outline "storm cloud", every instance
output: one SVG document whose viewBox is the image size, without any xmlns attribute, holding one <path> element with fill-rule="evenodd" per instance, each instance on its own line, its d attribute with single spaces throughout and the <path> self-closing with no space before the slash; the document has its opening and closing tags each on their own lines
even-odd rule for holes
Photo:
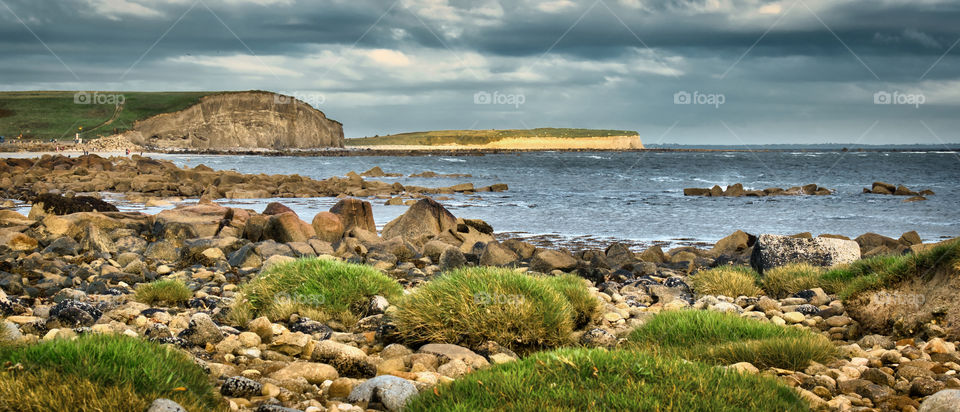
<svg viewBox="0 0 960 412">
<path fill-rule="evenodd" d="M 960 142 L 960 46 L 960 2 L 928 0 L 512 0 L 167 0 L 66 0 L 60 1 L 0 0 L 0 87 L 4 90 L 268 90 L 295 95 L 343 122 L 348 137 L 432 129 L 560 127 L 582 127 L 638 130 L 646 143 L 728 144 L 841 142 L 871 144 Z"/>
</svg>

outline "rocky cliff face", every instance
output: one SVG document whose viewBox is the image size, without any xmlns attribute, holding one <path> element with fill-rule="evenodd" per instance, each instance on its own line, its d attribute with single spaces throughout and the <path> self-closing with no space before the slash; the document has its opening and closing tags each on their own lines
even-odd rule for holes
<svg viewBox="0 0 960 412">
<path fill-rule="evenodd" d="M 182 111 L 158 115 L 138 122 L 123 136 L 135 144 L 163 149 L 204 149 L 223 150 L 261 148 L 272 149 L 343 147 L 343 132 L 341 123 L 327 118 L 322 112 L 303 102 L 293 98 L 268 92 L 255 91 L 217 94 L 201 98 L 199 103 Z"/>
</svg>

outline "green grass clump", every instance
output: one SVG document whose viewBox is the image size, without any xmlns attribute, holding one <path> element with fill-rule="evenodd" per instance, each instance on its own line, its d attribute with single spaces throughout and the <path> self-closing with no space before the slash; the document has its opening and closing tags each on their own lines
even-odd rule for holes
<svg viewBox="0 0 960 412">
<path fill-rule="evenodd" d="M 263 315 L 275 321 L 286 320 L 295 313 L 320 321 L 335 320 L 349 325 L 357 321 L 357 314 L 362 313 L 371 296 L 380 295 L 391 301 L 402 294 L 402 288 L 397 281 L 369 266 L 316 258 L 302 259 L 272 267 L 239 288 L 240 296 L 231 307 L 231 318 L 237 324 L 245 325 L 250 319 Z"/>
<path fill-rule="evenodd" d="M 422 286 L 399 301 L 394 317 L 401 336 L 413 343 L 446 342 L 470 347 L 489 341 L 494 341 L 521 353 L 528 353 L 535 350 L 560 346 L 569 342 L 571 332 L 579 321 L 592 315 L 599 303 L 590 294 L 583 282 L 573 277 L 554 278 L 520 273 L 510 269 L 486 267 L 474 267 L 450 271 Z"/>
<path fill-rule="evenodd" d="M 906 279 L 918 277 L 931 277 L 939 270 L 943 269 L 960 271 L 960 240 L 954 240 L 920 253 L 895 256 L 877 256 L 866 259 L 859 260 L 850 264 L 829 270 L 820 277 L 825 290 L 830 293 L 835 293 L 842 299 L 846 300 L 860 293 L 892 286 Z"/>
<path fill-rule="evenodd" d="M 633 410 L 656 411 L 801 411 L 809 409 L 796 392 L 771 378 L 738 373 L 707 365 L 674 358 L 666 358 L 639 351 L 588 349 L 577 348 L 538 353 L 520 361 L 501 365 L 473 373 L 450 384 L 438 387 L 436 392 L 426 391 L 411 400 L 405 410 L 409 412 L 430 411 L 474 411 L 497 410 L 543 411 Z"/>
<path fill-rule="evenodd" d="M 446 144 L 479 145 L 485 144 L 508 138 L 530 138 L 543 137 L 566 138 L 581 138 L 623 136 L 638 136 L 638 131 L 591 129 L 564 128 L 537 128 L 533 129 L 476 130 L 443 130 L 405 133 L 383 136 L 345 139 L 345 146 L 392 145 L 442 145 Z"/>
<path fill-rule="evenodd" d="M 770 323 L 743 318 L 737 315 L 708 311 L 685 310 L 660 313 L 642 326 L 632 331 L 627 340 L 640 347 L 666 355 L 676 355 L 687 359 L 725 365 L 746 361 L 760 368 L 773 367 L 797 370 L 803 368 L 811 361 L 824 362 L 833 357 L 836 348 L 827 338 L 804 329 L 780 326 Z"/>
<path fill-rule="evenodd" d="M 79 411 L 125 410 L 144 410 L 156 399 L 161 397 L 171 399 L 189 410 L 226 410 L 222 399 L 199 366 L 188 356 L 174 349 L 138 339 L 124 336 L 96 335 L 83 335 L 73 340 L 60 339 L 29 345 L 0 345 L 0 365 L 21 365 L 0 369 L 0 411 L 41 411 L 69 409 Z"/>
<path fill-rule="evenodd" d="M 819 287 L 821 287 L 821 277 L 823 274 L 823 269 L 812 265 L 808 263 L 794 263 L 770 269 L 763 274 L 763 289 L 771 296 L 779 299 L 786 297 L 803 290 Z"/>
<path fill-rule="evenodd" d="M 578 329 L 587 325 L 592 319 L 598 315 L 600 308 L 600 302 L 587 288 L 584 279 L 576 275 L 570 274 L 564 274 L 560 276 L 551 276 L 545 278 L 546 282 L 568 300 L 575 314 L 574 324 L 574 328 Z"/>
<path fill-rule="evenodd" d="M 171 279 L 155 280 L 150 283 L 141 284 L 137 286 L 134 296 L 134 300 L 145 304 L 152 305 L 157 302 L 161 302 L 172 305 L 177 305 L 187 301 L 193 296 L 193 292 L 180 280 Z"/>
<path fill-rule="evenodd" d="M 704 295 L 720 295 L 735 298 L 741 296 L 756 297 L 764 292 L 756 284 L 759 275 L 753 269 L 747 266 L 735 266 L 729 265 L 715 268 L 698 273 L 691 277 L 691 285 L 697 294 Z"/>
</svg>

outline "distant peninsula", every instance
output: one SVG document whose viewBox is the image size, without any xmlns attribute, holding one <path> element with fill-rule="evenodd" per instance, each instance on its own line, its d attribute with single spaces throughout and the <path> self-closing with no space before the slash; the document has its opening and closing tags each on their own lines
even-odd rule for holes
<svg viewBox="0 0 960 412">
<path fill-rule="evenodd" d="M 414 132 L 380 136 L 344 139 L 346 147 L 369 148 L 384 150 L 467 150 L 490 149 L 535 150 L 576 150 L 580 149 L 619 150 L 644 149 L 642 142 L 637 131 L 594 129 L 565 128 L 537 128 L 531 129 L 475 130 L 445 130 Z"/>
</svg>

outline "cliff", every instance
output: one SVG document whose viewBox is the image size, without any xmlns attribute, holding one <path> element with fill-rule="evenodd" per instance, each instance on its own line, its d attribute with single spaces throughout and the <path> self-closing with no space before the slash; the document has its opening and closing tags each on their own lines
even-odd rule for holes
<svg viewBox="0 0 960 412">
<path fill-rule="evenodd" d="M 123 134 L 132 144 L 161 149 L 202 149 L 225 150 L 259 148 L 274 149 L 299 149 L 333 147 L 343 147 L 343 132 L 341 123 L 327 118 L 322 112 L 299 100 L 269 92 L 253 91 L 216 94 L 202 97 L 199 103 L 180 111 L 158 115 L 136 122 L 131 130 Z"/>
</svg>

